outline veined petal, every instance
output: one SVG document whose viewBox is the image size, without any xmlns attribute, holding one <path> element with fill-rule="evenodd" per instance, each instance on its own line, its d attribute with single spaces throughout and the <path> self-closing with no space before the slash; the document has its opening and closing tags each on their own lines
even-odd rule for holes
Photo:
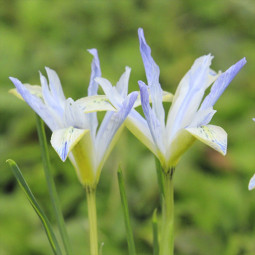
<svg viewBox="0 0 255 255">
<path fill-rule="evenodd" d="M 199 110 L 195 115 L 189 127 L 198 127 L 206 125 L 209 123 L 216 112 L 212 107 L 211 107 L 204 110 Z"/>
<path fill-rule="evenodd" d="M 235 64 L 231 66 L 228 70 L 221 74 L 212 87 L 210 92 L 209 94 L 204 100 L 200 108 L 202 110 L 203 110 L 214 105 L 218 99 L 233 79 L 245 64 L 247 59 L 243 58 Z"/>
<path fill-rule="evenodd" d="M 58 122 L 56 120 L 48 108 L 44 103 L 41 98 L 40 98 L 33 94 L 31 94 L 27 87 L 22 84 L 18 79 L 11 77 L 10 78 L 11 82 L 12 81 L 16 88 L 18 92 L 21 96 L 34 111 L 42 118 L 47 125 L 52 131 L 58 128 L 59 128 Z"/>
<path fill-rule="evenodd" d="M 160 122 L 157 118 L 155 114 L 152 110 L 150 106 L 149 101 L 148 87 L 142 81 L 138 81 L 140 89 L 141 96 L 141 100 L 143 111 L 149 127 L 154 142 L 158 148 L 161 153 L 165 154 L 164 141 L 163 143 L 164 130 L 164 126 L 163 128 Z"/>
<path fill-rule="evenodd" d="M 110 102 L 106 95 L 96 95 L 94 96 L 83 97 L 83 98 L 77 100 L 76 103 L 79 104 L 79 105 L 81 109 L 84 113 L 90 113 L 100 111 L 116 111 L 116 109 Z"/>
<path fill-rule="evenodd" d="M 125 122 L 126 127 L 127 127 L 130 131 L 134 135 L 147 147 L 156 155 L 157 153 L 157 148 L 155 144 L 154 143 L 150 130 L 146 121 L 136 110 L 132 109 Z"/>
<path fill-rule="evenodd" d="M 212 75 L 212 70 L 210 69 L 211 61 L 213 57 L 209 54 L 210 55 L 203 56 L 195 60 L 195 61 L 191 68 L 181 81 L 174 96 L 173 102 L 168 114 L 167 125 L 167 130 L 172 133 L 169 136 L 168 143 L 170 144 L 175 135 L 180 129 L 184 128 L 190 124 L 199 106 L 204 95 L 205 90 L 208 86 L 209 82 L 213 80 L 211 76 L 216 74 L 214 72 Z"/>
<path fill-rule="evenodd" d="M 116 88 L 112 86 L 112 85 L 107 79 L 99 77 L 98 76 L 95 80 L 97 81 L 102 88 L 105 94 L 111 103 L 112 105 L 113 103 L 114 107 L 119 108 L 122 103 L 123 99 L 116 89 Z"/>
<path fill-rule="evenodd" d="M 51 139 L 51 144 L 58 154 L 64 162 L 69 155 L 71 161 L 75 168 L 80 182 L 84 185 L 89 185 L 91 186 L 96 184 L 94 161 L 95 161 L 94 154 L 94 149 L 90 133 L 90 130 L 86 129 L 78 129 L 73 127 L 69 127 L 69 128 L 57 130 L 53 132 Z"/>
<path fill-rule="evenodd" d="M 100 63 L 97 51 L 96 49 L 89 49 L 88 52 L 94 56 L 91 66 L 91 74 L 90 81 L 88 89 L 88 96 L 92 96 L 97 95 L 98 85 L 96 81 L 95 80 L 96 77 L 101 77 L 101 72 Z"/>
<path fill-rule="evenodd" d="M 126 119 L 132 108 L 137 96 L 137 92 L 132 92 L 123 102 L 121 107 L 120 108 L 117 112 L 107 112 L 103 121 L 98 131 L 96 138 L 95 150 L 97 154 L 97 158 L 98 166 L 96 167 L 100 172 L 102 166 L 104 162 L 107 158 L 113 146 L 112 142 L 115 135 L 118 130 Z"/>
<path fill-rule="evenodd" d="M 98 54 L 96 49 L 89 49 L 88 52 L 94 56 L 91 66 L 91 74 L 90 81 L 88 89 L 88 96 L 92 96 L 97 95 L 98 88 L 98 84 L 95 80 L 96 77 L 100 77 L 101 75 L 100 63 L 99 61 Z M 88 114 L 88 115 L 90 126 L 91 133 L 93 141 L 95 141 L 96 131 L 98 126 L 97 113 L 95 112 L 91 113 Z"/>
<path fill-rule="evenodd" d="M 61 118 L 64 116 L 64 111 L 65 99 L 63 100 L 59 98 L 56 98 L 54 94 L 50 91 L 46 77 L 44 76 L 39 72 L 42 89 L 43 99 L 46 105 L 53 111 L 54 111 L 57 116 Z M 56 91 L 53 93 L 57 93 Z"/>
<path fill-rule="evenodd" d="M 50 90 L 54 98 L 60 102 L 63 101 L 61 102 L 65 101 L 65 97 L 63 92 L 60 80 L 56 72 L 53 70 L 47 67 L 45 67 L 48 76 L 49 82 L 49 84 Z"/>
<path fill-rule="evenodd" d="M 138 31 L 138 35 L 140 44 L 140 50 L 144 65 L 148 84 L 149 87 L 152 100 L 152 108 L 158 120 L 160 121 L 161 125 L 165 125 L 165 113 L 162 102 L 162 90 L 159 81 L 159 77 L 160 71 L 158 66 L 155 62 L 151 55 L 151 50 L 147 43 L 146 42 L 144 35 L 143 29 L 139 27 Z"/>
<path fill-rule="evenodd" d="M 251 190 L 255 188 L 255 173 L 250 180 L 249 182 L 248 189 Z"/>
<path fill-rule="evenodd" d="M 79 129 L 72 127 L 68 127 L 70 128 L 60 129 L 52 132 L 51 143 L 53 147 L 58 154 L 62 161 L 65 161 L 68 155 L 71 151 L 73 148 L 89 130 L 87 129 Z"/>
<path fill-rule="evenodd" d="M 123 99 L 127 97 L 128 93 L 128 85 L 131 69 L 130 67 L 126 66 L 125 69 L 125 71 L 120 78 L 116 85 L 116 89 Z"/>
<path fill-rule="evenodd" d="M 43 99 L 41 86 L 37 85 L 23 84 L 24 87 L 28 90 L 30 94 L 34 95 L 39 98 Z M 17 90 L 18 89 L 14 88 L 9 90 L 9 93 L 13 94 L 13 95 L 22 100 L 24 100 L 23 98 Z"/>
<path fill-rule="evenodd" d="M 224 129 L 218 126 L 210 125 L 207 125 L 196 128 L 186 128 L 187 131 L 199 140 L 206 144 L 212 148 L 219 152 L 223 155 L 226 155 L 227 149 L 227 134 Z"/>
<path fill-rule="evenodd" d="M 65 126 L 73 126 L 77 128 L 84 129 L 90 129 L 90 127 L 88 117 L 86 114 L 85 115 L 79 105 L 73 99 L 69 98 L 65 101 L 65 114 L 64 118 L 65 122 Z"/>
<path fill-rule="evenodd" d="M 172 93 L 165 91 L 163 91 L 162 100 L 162 102 L 172 102 L 174 95 Z M 140 91 L 137 98 L 137 99 L 134 105 L 134 109 L 135 108 L 141 105 L 141 100 Z M 149 100 L 150 104 L 152 102 L 151 95 L 149 95 Z"/>
</svg>

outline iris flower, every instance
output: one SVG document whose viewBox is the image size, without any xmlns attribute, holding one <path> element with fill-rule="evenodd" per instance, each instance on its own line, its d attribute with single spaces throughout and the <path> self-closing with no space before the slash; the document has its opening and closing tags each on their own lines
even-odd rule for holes
<svg viewBox="0 0 255 255">
<path fill-rule="evenodd" d="M 109 154 L 120 131 L 120 128 L 132 108 L 137 96 L 137 92 L 132 93 L 122 101 L 117 110 L 106 100 L 104 96 L 97 95 L 98 85 L 94 78 L 101 76 L 100 64 L 96 48 L 88 51 L 94 56 L 91 67 L 92 70 L 88 90 L 88 97 L 82 98 L 76 101 L 71 98 L 66 98 L 63 92 L 59 77 L 56 72 L 51 69 L 46 67 L 49 83 L 49 85 L 46 78 L 40 73 L 41 86 L 25 84 L 22 84 L 18 79 L 9 77 L 17 89 L 14 92 L 23 98 L 27 103 L 44 121 L 52 132 L 51 143 L 63 162 L 69 157 L 76 170 L 79 179 L 84 186 L 94 186 L 97 184 L 103 165 Z M 98 125 L 97 115 L 96 111 L 107 111 L 99 128 Z"/>
<path fill-rule="evenodd" d="M 164 96 L 166 92 L 163 91 L 159 82 L 160 69 L 151 56 L 151 50 L 146 41 L 144 36 L 143 29 L 139 28 L 138 33 L 140 45 L 140 50 L 144 65 L 148 85 L 141 81 L 138 82 L 140 89 L 141 102 L 145 118 L 133 109 L 130 113 L 126 121 L 127 126 L 141 142 L 145 144 L 157 157 L 160 161 L 161 165 L 166 172 L 175 167 L 181 156 L 188 148 L 197 139 L 208 145 L 225 156 L 227 149 L 227 134 L 221 127 L 209 124 L 215 112 L 213 106 L 235 76 L 246 63 L 245 57 L 239 61 L 223 73 L 216 73 L 210 67 L 213 57 L 209 54 L 196 59 L 191 68 L 182 79 L 173 98 L 171 107 L 168 113 L 167 119 L 165 122 L 165 111 L 163 106 Z M 113 105 L 119 104 L 127 97 L 127 87 L 123 90 L 112 87 L 108 81 L 102 78 L 95 79 L 102 87 L 105 93 Z M 213 84 L 208 95 L 204 98 L 206 89 Z M 126 74 L 126 80 L 129 74 L 127 69 Z"/>
</svg>

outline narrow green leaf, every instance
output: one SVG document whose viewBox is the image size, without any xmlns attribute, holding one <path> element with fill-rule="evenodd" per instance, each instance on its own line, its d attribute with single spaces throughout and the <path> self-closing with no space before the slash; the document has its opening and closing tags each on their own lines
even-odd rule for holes
<svg viewBox="0 0 255 255">
<path fill-rule="evenodd" d="M 157 213 L 157 209 L 155 209 L 153 213 L 152 221 L 153 237 L 153 255 L 159 255 L 159 250 L 158 233 L 158 228 Z"/>
<path fill-rule="evenodd" d="M 160 163 L 159 159 L 155 156 L 156 171 L 157 175 L 159 190 L 162 198 L 163 196 L 164 198 L 164 186 L 163 177 L 162 173 L 163 175 L 163 170 Z"/>
<path fill-rule="evenodd" d="M 44 171 L 48 188 L 51 201 L 54 211 L 55 217 L 64 247 L 67 255 L 68 255 L 72 254 L 71 249 L 71 247 L 69 239 L 65 225 L 64 219 L 60 205 L 59 199 L 53 177 L 51 173 L 51 168 L 48 150 L 47 142 L 45 132 L 44 124 L 41 118 L 37 115 L 36 116 L 36 122 L 40 145 L 42 157 Z"/>
<path fill-rule="evenodd" d="M 13 160 L 9 159 L 7 161 L 9 164 L 20 186 L 25 193 L 30 203 L 39 217 L 42 223 L 53 251 L 55 255 L 62 255 L 59 245 L 52 228 L 50 223 L 47 217 L 37 202 L 29 187 L 24 178 L 19 168 L 16 163 Z"/>
<path fill-rule="evenodd" d="M 128 205 L 126 195 L 123 177 L 123 175 L 120 167 L 119 166 L 118 173 L 118 180 L 120 193 L 122 205 L 122 209 L 123 209 L 125 223 L 127 236 L 128 247 L 129 251 L 129 255 L 135 255 L 136 253 L 135 245 L 134 241 L 133 234 L 130 222 L 130 218 L 128 209 Z"/>
</svg>

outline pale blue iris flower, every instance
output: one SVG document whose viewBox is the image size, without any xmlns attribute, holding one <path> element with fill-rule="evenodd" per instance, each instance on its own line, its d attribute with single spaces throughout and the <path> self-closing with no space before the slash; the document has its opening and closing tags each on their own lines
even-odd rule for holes
<svg viewBox="0 0 255 255">
<path fill-rule="evenodd" d="M 117 136 L 124 121 L 132 108 L 137 96 L 137 92 L 132 93 L 122 101 L 117 110 L 102 96 L 97 96 L 98 85 L 94 78 L 101 76 L 100 64 L 96 49 L 92 49 L 88 51 L 94 56 L 91 67 L 92 70 L 88 90 L 88 97 L 82 98 L 76 101 L 70 98 L 65 98 L 59 78 L 55 71 L 51 70 L 50 68 L 46 68 L 49 81 L 40 73 L 41 86 L 25 84 L 22 84 L 18 79 L 10 77 L 11 80 L 16 87 L 16 91 L 43 120 L 52 131 L 51 143 L 63 162 L 68 156 L 75 167 L 79 178 L 82 184 L 87 185 L 96 185 L 103 165 L 113 146 Z M 99 128 L 96 111 L 107 111 Z"/>
<path fill-rule="evenodd" d="M 162 103 L 164 95 L 159 82 L 160 69 L 151 56 L 151 48 L 147 45 L 142 28 L 139 28 L 138 33 L 141 53 L 145 69 L 148 85 L 141 81 L 139 83 L 141 98 L 141 102 L 145 118 L 144 118 L 133 109 L 126 120 L 127 126 L 138 138 L 142 142 L 157 156 L 161 163 L 162 167 L 166 170 L 176 165 L 180 157 L 195 140 L 195 137 L 224 155 L 226 154 L 227 146 L 227 133 L 220 127 L 209 124 L 215 112 L 213 106 L 235 76 L 240 70 L 246 62 L 245 58 L 242 59 L 228 69 L 226 72 L 217 74 L 210 68 L 212 57 L 210 54 L 197 59 L 181 81 L 173 98 L 173 101 L 167 117 L 167 121 L 165 121 L 165 111 Z M 109 99 L 114 106 L 122 102 L 127 95 L 127 87 L 123 90 L 117 87 L 115 89 L 107 80 L 100 78 L 96 78 L 97 82 L 101 85 Z M 214 82 L 210 92 L 203 100 L 206 89 Z M 126 69 L 126 79 L 128 83 L 129 72 Z"/>
</svg>

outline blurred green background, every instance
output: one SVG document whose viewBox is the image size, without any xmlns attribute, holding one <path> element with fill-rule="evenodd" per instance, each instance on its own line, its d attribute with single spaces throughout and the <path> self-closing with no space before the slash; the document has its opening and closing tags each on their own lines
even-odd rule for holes
<svg viewBox="0 0 255 255">
<path fill-rule="evenodd" d="M 26 83 L 39 84 L 38 70 L 45 72 L 43 67 L 48 66 L 58 72 L 66 95 L 76 99 L 86 94 L 90 76 L 90 64 L 92 59 L 86 49 L 97 48 L 99 53 L 103 75 L 115 84 L 127 65 L 132 68 L 130 83 L 130 90 L 138 90 L 137 80 L 145 80 L 145 73 L 140 55 L 137 34 L 138 27 L 143 27 L 147 41 L 152 49 L 152 54 L 161 69 L 161 83 L 164 90 L 174 92 L 180 80 L 198 56 L 209 53 L 215 56 L 212 68 L 223 71 L 240 59 L 245 56 L 248 62 L 234 80 L 215 106 L 218 111 L 214 117 L 212 123 L 223 127 L 228 133 L 228 155 L 224 157 L 197 141 L 184 156 L 176 169 L 175 182 L 176 255 L 250 255 L 255 254 L 255 193 L 247 190 L 248 181 L 255 171 L 255 123 L 251 120 L 255 115 L 254 107 L 255 91 L 254 81 L 255 77 L 255 4 L 254 0 L 174 1 L 150 1 L 146 0 L 128 1 L 52 1 L 13 0 L 1 1 L 0 16 L 0 165 L 0 255 L 37 255 L 52 254 L 41 224 L 13 176 L 5 160 L 11 157 L 18 163 L 32 190 L 53 223 L 55 222 L 50 204 L 43 172 L 35 124 L 35 115 L 28 106 L 7 93 L 13 86 L 7 76 L 14 76 Z M 116 176 L 117 165 L 121 162 L 124 171 L 138 254 L 152 254 L 151 216 L 154 209 L 159 206 L 159 200 L 153 155 L 125 129 L 103 170 L 97 193 L 100 242 L 104 242 L 103 255 L 128 254 Z M 63 164 L 50 146 L 50 155 L 62 206 L 75 254 L 89 254 L 87 211 L 84 192 L 69 161 Z M 50 139 L 50 132 L 47 128 L 47 134 Z"/>
</svg>

